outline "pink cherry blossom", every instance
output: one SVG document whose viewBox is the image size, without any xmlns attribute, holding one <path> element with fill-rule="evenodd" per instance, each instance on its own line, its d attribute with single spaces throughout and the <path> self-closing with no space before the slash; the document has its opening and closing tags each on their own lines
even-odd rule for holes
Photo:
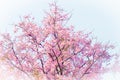
<svg viewBox="0 0 120 80">
<path fill-rule="evenodd" d="M 95 41 L 90 35 L 91 33 L 86 34 L 82 31 L 74 31 L 74 26 L 69 26 L 71 27 L 66 26 L 66 23 L 69 19 L 69 14 L 64 13 L 64 11 L 57 6 L 56 3 L 52 3 L 54 4 L 50 4 L 50 12 L 46 12 L 46 16 L 44 18 L 42 22 L 42 26 L 37 25 L 34 21 L 34 19 L 30 16 L 24 16 L 22 21 L 15 25 L 15 36 L 12 38 L 9 33 L 3 34 L 2 37 L 3 37 L 0 43 L 0 53 L 7 59 L 8 63 L 19 70 L 20 70 L 26 74 L 32 74 L 32 75 L 37 78 L 34 79 L 42 80 L 40 79 L 39 79 L 40 75 L 44 75 L 45 79 L 48 80 L 81 80 L 85 78 L 87 76 L 92 76 L 100 72 L 104 66 L 101 64 L 105 63 L 104 64 L 109 61 L 111 56 L 110 54 L 110 50 L 114 47 L 108 44 L 103 44 Z"/>
</svg>

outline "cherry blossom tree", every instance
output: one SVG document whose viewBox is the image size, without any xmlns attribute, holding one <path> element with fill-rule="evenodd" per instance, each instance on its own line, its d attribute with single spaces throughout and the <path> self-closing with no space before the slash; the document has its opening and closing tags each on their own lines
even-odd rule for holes
<svg viewBox="0 0 120 80">
<path fill-rule="evenodd" d="M 110 53 L 113 48 L 113 46 L 109 44 L 104 44 L 99 42 L 95 39 L 90 36 L 91 33 L 85 33 L 82 31 L 76 31 L 74 30 L 74 26 L 68 26 L 67 23 L 69 21 L 70 17 L 68 13 L 65 13 L 63 9 L 59 8 L 55 3 L 51 4 L 50 5 L 50 11 L 46 13 L 45 11 L 46 15 L 41 23 L 43 24 L 40 26 L 36 23 L 33 17 L 29 16 L 24 16 L 20 22 L 15 25 L 14 35 L 11 36 L 9 33 L 6 33 L 1 35 L 0 49 L 0 54 L 8 63 L 8 64 L 21 71 L 27 75 L 32 75 L 37 80 L 82 80 L 86 78 L 87 77 L 94 76 L 98 73 L 103 72 L 104 69 L 105 71 L 105 66 L 109 61 L 111 57 Z"/>
</svg>

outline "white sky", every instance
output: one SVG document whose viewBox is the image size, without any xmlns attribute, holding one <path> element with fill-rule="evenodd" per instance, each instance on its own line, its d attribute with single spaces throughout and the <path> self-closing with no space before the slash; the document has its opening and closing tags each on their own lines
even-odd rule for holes
<svg viewBox="0 0 120 80">
<path fill-rule="evenodd" d="M 77 29 L 89 31 L 93 31 L 93 34 L 97 37 L 99 41 L 110 41 L 114 43 L 115 43 L 116 46 L 120 48 L 120 36 L 119 38 L 120 30 L 120 0 L 70 0 L 56 0 L 60 6 L 69 12 L 70 11 L 72 11 L 72 17 L 70 22 L 68 23 L 75 25 Z M 39 23 L 41 20 L 43 16 L 44 18 L 44 10 L 49 9 L 48 3 L 52 1 L 53 0 L 0 0 L 0 32 L 3 32 L 8 31 L 12 28 L 12 24 L 17 23 L 15 22 L 19 21 L 19 16 L 27 15 L 28 14 L 32 14 L 38 21 Z M 116 80 L 120 79 L 120 74 L 118 77 L 118 74 L 111 71 L 110 72 L 105 74 L 105 79 L 102 80 Z"/>
</svg>

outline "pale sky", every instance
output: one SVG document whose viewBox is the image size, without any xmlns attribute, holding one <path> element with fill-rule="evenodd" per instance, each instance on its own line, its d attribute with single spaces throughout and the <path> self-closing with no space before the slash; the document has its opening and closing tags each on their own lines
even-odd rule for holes
<svg viewBox="0 0 120 80">
<path fill-rule="evenodd" d="M 69 23 L 70 24 L 75 25 L 75 28 L 81 30 L 89 31 L 93 31 L 93 35 L 97 36 L 98 40 L 103 42 L 110 41 L 115 44 L 119 49 L 120 47 L 120 36 L 119 38 L 120 30 L 120 0 L 55 0 L 58 2 L 58 6 L 59 5 L 67 11 L 72 13 L 72 17 Z M 49 9 L 48 3 L 49 3 L 54 0 L 0 0 L 0 32 L 5 32 L 11 30 L 13 26 L 12 24 L 13 24 L 20 20 L 20 18 L 18 17 L 23 16 L 29 14 L 35 17 L 36 19 L 36 21 L 40 22 L 44 16 L 44 11 Z M 118 77 L 118 74 L 111 71 L 110 72 L 105 74 L 105 79 L 102 80 L 116 80 L 120 79 L 120 74 Z M 116 51 L 120 51 L 118 48 Z"/>
</svg>

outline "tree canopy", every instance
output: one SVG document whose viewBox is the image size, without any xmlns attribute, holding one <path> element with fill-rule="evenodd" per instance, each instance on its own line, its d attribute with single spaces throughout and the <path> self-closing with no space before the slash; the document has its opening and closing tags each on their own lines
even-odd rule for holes
<svg viewBox="0 0 120 80">
<path fill-rule="evenodd" d="M 66 25 L 70 18 L 69 14 L 64 12 L 64 10 L 60 8 L 55 4 L 57 3 L 53 3 L 51 4 L 50 5 L 50 11 L 45 13 L 47 14 L 46 15 L 42 21 L 42 25 L 40 26 L 36 24 L 33 17 L 29 16 L 24 16 L 22 20 L 18 23 L 15 26 L 14 37 L 7 33 L 1 35 L 2 37 L 0 43 L 0 52 L 1 56 L 5 58 L 8 63 L 19 70 L 28 75 L 31 74 L 37 79 L 35 80 L 41 80 L 41 75 L 44 76 L 45 80 L 81 80 L 88 75 L 93 76 L 98 73 L 104 70 L 105 68 L 105 63 L 106 65 L 109 61 L 111 57 L 110 52 L 113 47 L 112 45 L 108 44 L 103 44 L 99 42 L 98 42 L 93 38 L 90 35 L 90 33 L 85 33 L 82 31 L 76 31 L 74 30 L 74 26 L 68 26 Z"/>
</svg>

